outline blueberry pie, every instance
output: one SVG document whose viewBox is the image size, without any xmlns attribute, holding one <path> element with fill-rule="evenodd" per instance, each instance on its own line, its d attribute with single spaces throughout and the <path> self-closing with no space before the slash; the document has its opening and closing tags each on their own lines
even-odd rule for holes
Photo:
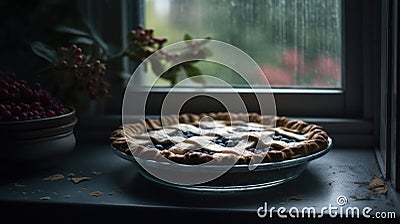
<svg viewBox="0 0 400 224">
<path fill-rule="evenodd" d="M 322 127 L 299 120 L 291 120 L 286 117 L 270 116 L 263 116 L 254 113 L 246 114 L 221 113 L 210 113 L 197 115 L 193 114 L 185 114 L 173 116 L 165 116 L 160 119 L 153 119 L 147 118 L 139 123 L 125 124 L 112 132 L 110 139 L 113 147 L 131 156 L 155 160 L 166 158 L 177 163 L 186 164 L 199 164 L 214 160 L 221 163 L 236 161 L 236 164 L 249 164 L 251 160 L 262 162 L 275 162 L 297 158 L 310 155 L 328 147 L 328 136 Z"/>
</svg>

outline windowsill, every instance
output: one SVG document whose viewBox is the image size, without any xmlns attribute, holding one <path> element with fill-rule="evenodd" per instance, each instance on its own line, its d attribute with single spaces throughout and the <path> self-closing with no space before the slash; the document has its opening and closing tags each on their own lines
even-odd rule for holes
<svg viewBox="0 0 400 224">
<path fill-rule="evenodd" d="M 259 111 L 260 99 L 269 100 L 273 97 L 277 113 L 282 114 L 286 114 L 289 116 L 313 116 L 317 115 L 320 117 L 354 117 L 361 116 L 360 108 L 362 108 L 361 101 L 354 101 L 346 98 L 350 91 L 345 91 L 338 89 L 291 89 L 241 88 L 235 88 L 234 90 L 227 88 L 174 88 L 172 93 L 178 94 L 180 98 L 190 100 L 190 111 L 212 112 L 208 110 L 221 111 L 226 109 L 222 106 L 210 100 L 210 98 L 214 98 L 215 100 L 222 99 L 226 102 L 227 106 L 231 103 L 237 102 L 238 96 L 242 99 L 248 111 Z M 156 114 L 160 111 L 164 98 L 170 94 L 171 88 L 138 88 L 128 87 L 125 92 L 125 97 L 145 106 L 145 102 L 151 102 L 146 105 L 147 114 Z M 136 114 L 144 107 L 132 107 L 132 113 Z"/>
<path fill-rule="evenodd" d="M 92 222 L 108 217 L 129 218 L 145 217 L 156 213 L 163 217 L 207 217 L 211 214 L 216 217 L 224 216 L 250 219 L 264 222 L 270 218 L 259 219 L 256 214 L 257 209 L 268 201 L 268 207 L 302 208 L 312 205 L 318 212 L 325 206 L 337 206 L 336 200 L 338 196 L 345 195 L 348 201 L 347 206 L 362 208 L 368 206 L 372 208 L 372 212 L 381 211 L 398 211 L 393 202 L 391 196 L 375 195 L 367 188 L 371 175 L 380 176 L 373 149 L 360 150 L 351 148 L 345 149 L 334 148 L 326 155 L 311 162 L 306 170 L 296 179 L 281 185 L 266 189 L 246 192 L 226 193 L 199 193 L 189 192 L 167 188 L 151 182 L 143 177 L 134 170 L 130 162 L 121 159 L 112 152 L 107 139 L 101 138 L 90 141 L 78 134 L 76 149 L 55 167 L 18 178 L 14 176 L 9 180 L 2 183 L 0 187 L 0 204 L 5 210 L 3 214 L 15 215 L 23 211 L 24 216 L 16 216 L 23 219 L 27 217 L 46 217 L 55 215 L 76 214 Z M 91 180 L 75 184 L 66 179 L 55 181 L 43 181 L 44 177 L 58 173 L 65 175 L 72 172 L 78 176 L 89 176 Z M 90 196 L 89 192 L 99 191 L 103 193 L 100 197 Z M 52 199 L 45 201 L 38 198 L 49 195 Z M 94 175 L 92 171 L 100 171 L 101 175 Z M 278 219 L 275 214 L 274 219 Z"/>
<path fill-rule="evenodd" d="M 250 88 L 234 87 L 234 93 L 262 93 L 285 94 L 320 94 L 324 95 L 337 94 L 342 94 L 343 90 L 339 89 L 329 88 L 286 88 L 276 88 L 254 87 Z M 215 93 L 232 93 L 232 88 L 205 87 L 180 87 L 176 88 L 172 88 L 174 92 L 183 93 L 210 93 L 208 92 Z M 171 91 L 172 87 L 144 87 L 140 88 L 136 88 L 130 91 L 139 93 L 143 92 L 148 93 L 151 89 L 151 92 L 160 93 L 167 93 Z"/>
</svg>

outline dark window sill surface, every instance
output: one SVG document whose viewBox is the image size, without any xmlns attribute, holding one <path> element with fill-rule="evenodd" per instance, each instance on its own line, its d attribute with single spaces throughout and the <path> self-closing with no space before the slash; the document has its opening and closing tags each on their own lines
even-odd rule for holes
<svg viewBox="0 0 400 224">
<path fill-rule="evenodd" d="M 337 206 L 336 199 L 340 196 L 346 196 L 348 200 L 347 206 L 362 208 L 366 206 L 373 208 L 372 212 L 381 211 L 395 211 L 400 216 L 391 196 L 396 193 L 385 195 L 375 195 L 367 188 L 371 175 L 380 175 L 373 150 L 347 149 L 334 148 L 326 155 L 316 160 L 311 161 L 307 169 L 296 179 L 284 184 L 267 189 L 246 192 L 216 193 L 205 193 L 182 191 L 161 186 L 146 179 L 139 174 L 128 161 L 123 160 L 113 153 L 107 141 L 100 140 L 90 143 L 81 141 L 78 135 L 77 147 L 59 163 L 54 167 L 21 176 L 3 175 L 0 191 L 0 203 L 2 208 L 8 208 L 4 214 L 17 215 L 23 211 L 33 214 L 38 217 L 43 217 L 55 215 L 80 214 L 92 221 L 106 217 L 134 217 L 138 215 L 157 213 L 172 216 L 195 213 L 212 214 L 217 213 L 230 214 L 234 217 L 248 217 L 259 221 L 255 211 L 267 201 L 269 207 L 296 207 L 300 209 L 306 206 L 314 206 L 318 212 L 323 206 Z M 68 179 L 68 173 L 74 173 L 77 177 L 84 176 L 91 177 L 91 180 L 75 184 Z M 56 173 L 63 174 L 66 178 L 58 181 L 46 181 L 42 179 Z M 96 197 L 88 194 L 99 190 L 103 195 Z M 52 200 L 40 200 L 45 196 L 49 196 Z M 291 196 L 296 196 L 299 200 L 290 200 Z M 99 171 L 100 175 L 94 175 L 92 171 Z"/>
</svg>

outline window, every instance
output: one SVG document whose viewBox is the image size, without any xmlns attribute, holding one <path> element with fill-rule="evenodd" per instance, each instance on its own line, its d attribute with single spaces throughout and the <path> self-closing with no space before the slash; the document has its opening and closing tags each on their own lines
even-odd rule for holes
<svg viewBox="0 0 400 224">
<path fill-rule="evenodd" d="M 145 20 L 146 26 L 153 28 L 158 36 L 167 37 L 171 44 L 182 40 L 183 34 L 189 34 L 195 38 L 209 37 L 229 43 L 245 51 L 258 63 L 273 87 L 314 88 L 341 88 L 342 29 L 341 22 L 342 15 L 341 8 L 341 0 L 324 1 L 314 0 L 307 1 L 299 0 L 288 1 L 278 0 L 245 1 L 233 0 L 210 0 L 206 1 L 198 0 L 193 1 L 181 0 L 145 0 Z M 216 75 L 234 86 L 240 87 L 245 85 L 244 80 L 222 66 L 214 66 L 203 62 L 196 64 L 208 75 Z M 156 84 L 161 87 L 169 84 L 162 81 Z M 149 77 L 148 84 L 152 83 L 155 77 Z"/>
<path fill-rule="evenodd" d="M 376 0 L 367 2 L 362 0 L 302 1 L 267 0 L 263 1 L 231 1 L 143 0 L 145 7 L 144 19 L 146 26 L 154 28 L 158 35 L 167 37 L 172 42 L 180 40 L 185 32 L 197 38 L 208 36 L 234 44 L 250 54 L 265 70 L 271 82 L 276 101 L 278 114 L 297 117 L 309 117 L 313 121 L 317 121 L 326 127 L 334 137 L 336 147 L 360 147 L 369 148 L 374 146 L 377 150 L 377 158 L 386 177 L 394 181 L 395 187 L 399 189 L 399 172 L 396 131 L 399 125 L 396 117 L 398 82 L 396 76 L 398 56 L 396 49 L 398 37 L 398 2 L 390 0 Z M 156 113 L 168 88 L 160 88 L 152 93 L 151 98 L 153 103 L 148 111 Z M 255 110 L 252 95 L 241 88 L 240 82 L 232 78 L 230 81 L 249 105 L 250 110 Z M 205 110 L 199 104 L 191 103 L 191 111 Z M 159 82 L 157 86 L 164 87 L 165 83 Z M 307 37 L 312 43 L 306 44 Z M 303 66 L 307 68 L 304 76 Z"/>
<path fill-rule="evenodd" d="M 362 1 L 347 1 L 343 0 L 327 1 L 231 1 L 173 1 L 143 0 L 141 9 L 144 13 L 142 22 L 149 28 L 154 28 L 156 36 L 168 37 L 170 44 L 175 40 L 182 40 L 184 34 L 188 33 L 195 38 L 200 38 L 214 35 L 214 39 L 223 38 L 240 47 L 256 60 L 261 67 L 273 67 L 272 71 L 289 70 L 291 82 L 272 81 L 278 114 L 282 115 L 304 117 L 372 118 L 371 104 L 367 99 L 372 97 L 371 92 L 364 91 L 364 87 L 371 85 L 371 79 L 374 67 L 372 56 L 374 48 L 365 46 L 374 46 L 374 40 L 362 34 L 374 33 L 374 26 L 363 25 L 372 17 L 365 11 L 370 10 L 370 6 Z M 219 32 L 217 21 L 202 22 L 212 17 L 208 9 L 209 5 L 218 5 L 221 16 L 235 18 L 236 23 L 246 23 L 243 27 L 236 27 L 228 21 L 226 26 L 232 26 L 225 32 Z M 261 37 L 251 37 L 255 33 L 249 32 L 252 24 L 262 18 L 265 22 L 264 27 L 272 27 L 268 30 L 254 31 L 257 35 L 266 36 L 266 44 L 261 47 L 257 45 L 249 46 L 248 40 L 254 38 L 261 42 Z M 306 37 L 301 37 L 302 25 L 297 25 L 297 29 L 289 29 L 295 22 L 300 23 L 309 21 L 307 28 L 313 27 L 317 37 L 323 40 L 313 47 L 304 40 L 312 37 L 308 32 Z M 156 114 L 159 109 L 158 105 L 169 89 L 167 83 L 158 82 L 159 88 L 154 90 L 151 96 L 154 103 L 149 113 Z M 251 93 L 240 85 L 240 81 L 233 78 L 230 82 L 247 102 L 251 112 L 258 110 L 251 106 L 257 104 L 252 99 Z M 310 78 L 317 75 L 318 71 L 327 71 L 333 71 L 330 76 L 328 72 L 318 75 L 321 79 L 327 79 L 323 83 Z M 283 19 L 278 17 L 283 13 L 293 12 L 293 17 L 298 19 Z M 310 66 L 305 77 L 301 76 L 301 64 Z M 291 60 L 295 62 L 291 69 L 284 68 L 286 53 L 287 63 Z M 316 61 L 322 56 L 322 65 L 319 70 Z M 178 18 L 192 21 L 188 27 L 185 21 L 177 22 Z M 173 24 L 173 28 L 165 29 L 169 26 L 159 26 L 168 22 Z M 187 13 L 195 19 L 181 18 Z M 274 29 L 278 37 L 269 37 Z M 276 18 L 277 24 L 273 25 L 271 16 Z M 150 76 L 145 80 L 141 80 L 144 84 L 149 82 Z M 334 81 L 327 81 L 328 77 L 336 77 Z M 227 69 L 215 65 L 213 69 Z M 192 108 L 194 112 L 205 108 Z M 329 30 L 328 34 L 322 31 L 324 28 Z M 199 10 L 192 10 L 188 12 L 189 8 L 195 8 Z M 243 37 L 236 38 L 239 32 Z M 271 71 L 267 74 L 279 74 Z M 297 8 L 297 15 L 292 11 Z M 321 21 L 315 18 L 326 18 Z M 307 11 L 308 18 L 303 14 Z M 325 17 L 326 13 L 332 16 Z M 293 47 L 296 41 L 297 48 Z M 298 37 L 294 38 L 296 31 Z M 275 6 L 274 10 L 268 9 Z M 280 37 L 285 37 L 283 42 Z M 325 39 L 335 40 L 330 42 Z M 190 87 L 187 91 L 193 91 Z M 316 21 L 321 22 L 313 25 Z"/>
</svg>

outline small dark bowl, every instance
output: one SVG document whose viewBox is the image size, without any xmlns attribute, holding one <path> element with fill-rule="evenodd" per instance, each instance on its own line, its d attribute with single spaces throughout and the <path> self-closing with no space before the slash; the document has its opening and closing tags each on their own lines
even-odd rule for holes
<svg viewBox="0 0 400 224">
<path fill-rule="evenodd" d="M 0 137 L 2 149 L 0 153 L 1 170 L 15 171 L 27 169 L 32 170 L 51 167 L 58 163 L 69 152 L 74 149 L 76 141 L 73 130 L 77 121 L 75 114 L 75 110 L 72 108 L 70 113 L 53 117 L 34 120 L 7 122 L 0 122 Z"/>
</svg>

